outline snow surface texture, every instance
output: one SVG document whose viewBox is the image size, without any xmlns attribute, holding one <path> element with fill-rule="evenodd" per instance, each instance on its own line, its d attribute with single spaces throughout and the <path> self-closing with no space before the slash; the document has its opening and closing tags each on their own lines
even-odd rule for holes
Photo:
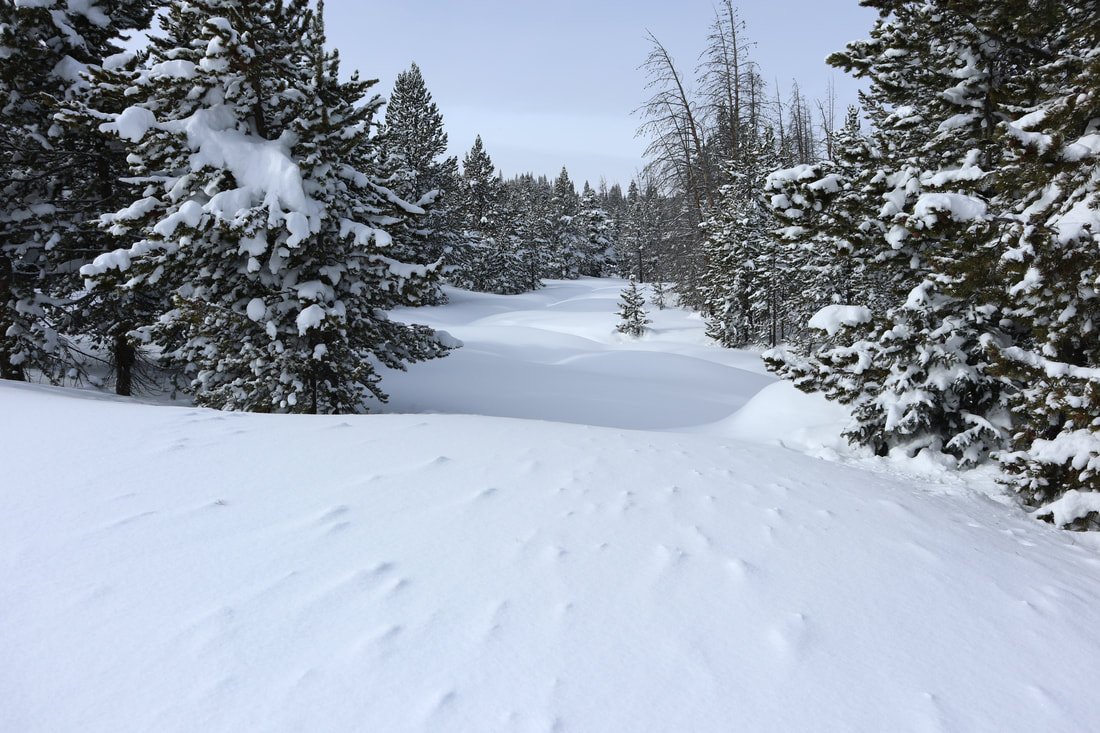
<svg viewBox="0 0 1100 733">
<path fill-rule="evenodd" d="M 451 306 L 417 310 L 418 320 L 445 326 L 467 346 L 444 361 L 411 367 L 405 383 L 387 374 L 391 407 L 501 415 L 266 416 L 139 404 L 93 394 L 0 382 L 5 469 L 0 491 L 0 730 L 27 733 L 150 731 L 693 731 L 1094 731 L 1095 683 L 1100 677 L 1100 555 L 1084 536 L 1055 530 L 931 467 L 925 479 L 902 474 L 903 464 L 841 452 L 837 410 L 760 374 L 753 356 L 706 345 L 700 321 L 680 311 L 651 311 L 655 328 L 638 341 L 615 334 L 618 283 L 585 280 L 511 298 L 451 292 Z M 597 415 L 611 428 L 580 424 Z"/>
</svg>

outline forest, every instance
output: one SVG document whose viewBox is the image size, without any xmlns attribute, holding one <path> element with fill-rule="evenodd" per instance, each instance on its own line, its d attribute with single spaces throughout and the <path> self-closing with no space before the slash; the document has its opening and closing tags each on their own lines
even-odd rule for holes
<svg viewBox="0 0 1100 733">
<path fill-rule="evenodd" d="M 382 399 L 381 371 L 445 356 L 459 344 L 426 326 L 393 321 L 390 310 L 443 302 L 444 286 L 511 295 L 537 289 L 543 280 L 610 276 L 670 285 L 679 303 L 702 314 L 711 337 L 727 348 L 761 348 L 769 370 L 852 410 L 846 438 L 879 454 L 944 453 L 961 469 L 993 463 L 1024 504 L 1072 529 L 1100 529 L 1100 13 L 1095 0 L 863 0 L 880 15 L 865 37 L 830 55 L 827 63 L 865 83 L 859 104 L 839 113 L 835 97 L 809 102 L 794 83 L 787 94 L 767 84 L 732 0 L 718 2 L 698 67 L 685 70 L 652 33 L 638 115 L 648 146 L 643 174 L 626 185 L 572 181 L 569 174 L 501 176 L 479 137 L 461 160 L 448 156 L 443 117 L 415 63 L 398 77 L 386 101 L 366 78 L 346 73 L 326 39 L 322 5 L 302 0 L 119 0 L 97 4 L 36 0 L 0 2 L 0 374 L 4 379 L 93 384 L 127 395 L 143 389 L 180 390 L 201 406 L 253 412 L 355 413 Z M 123 33 L 151 28 L 150 45 L 135 53 L 120 53 Z"/>
</svg>

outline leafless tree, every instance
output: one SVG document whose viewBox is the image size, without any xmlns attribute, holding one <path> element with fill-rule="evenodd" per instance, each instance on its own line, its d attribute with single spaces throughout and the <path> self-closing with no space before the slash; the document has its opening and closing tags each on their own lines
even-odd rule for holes
<svg viewBox="0 0 1100 733">
<path fill-rule="evenodd" d="M 833 160 L 833 140 L 836 130 L 835 126 L 836 110 L 836 94 L 834 80 L 830 77 L 827 87 L 825 100 L 816 99 L 816 104 L 821 120 L 820 126 L 825 147 L 826 159 Z"/>
<path fill-rule="evenodd" d="M 656 167 L 666 183 L 671 183 L 690 196 L 699 220 L 703 220 L 704 212 L 713 208 L 714 194 L 708 180 L 703 130 L 697 105 L 690 95 L 683 78 L 666 49 L 650 31 L 647 36 L 653 46 L 643 66 L 648 78 L 647 89 L 655 90 L 649 100 L 635 112 L 641 115 L 643 121 L 637 134 L 651 138 L 645 153 L 651 165 Z"/>
<path fill-rule="evenodd" d="M 744 92 L 751 87 L 756 65 L 747 57 L 752 44 L 744 39 L 744 22 L 739 18 L 731 0 L 722 0 L 715 9 L 715 16 L 707 38 L 708 44 L 701 57 L 701 61 L 696 71 L 699 76 L 700 89 L 706 100 L 707 121 L 714 130 L 714 135 L 721 140 L 719 147 L 724 157 L 733 158 L 738 155 L 742 125 L 745 120 Z"/>
</svg>

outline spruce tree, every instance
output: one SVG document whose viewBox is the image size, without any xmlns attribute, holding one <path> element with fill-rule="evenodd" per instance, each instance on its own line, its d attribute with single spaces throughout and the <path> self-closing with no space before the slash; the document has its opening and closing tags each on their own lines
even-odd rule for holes
<svg viewBox="0 0 1100 733">
<path fill-rule="evenodd" d="M 396 157 L 394 178 L 389 186 L 397 195 L 426 209 L 429 215 L 421 222 L 418 232 L 420 246 L 412 254 L 419 263 L 429 263 L 445 257 L 459 245 L 461 233 L 458 163 L 455 157 L 442 159 L 447 147 L 447 135 L 443 127 L 442 115 L 427 88 L 419 67 L 414 62 L 408 70 L 399 74 L 387 104 L 382 138 L 387 152 Z"/>
<path fill-rule="evenodd" d="M 644 333 L 651 322 L 648 318 L 645 309 L 645 300 L 635 281 L 631 280 L 628 286 L 622 290 L 620 308 L 617 312 L 621 320 L 616 330 L 628 336 L 639 337 Z"/>
<path fill-rule="evenodd" d="M 1007 35 L 1028 61 L 1013 80 L 1014 94 L 1021 102 L 1011 118 L 997 126 L 995 141 L 1007 151 L 997 170 L 997 190 L 1011 194 L 1000 208 L 998 240 L 998 274 L 1006 315 L 1027 329 L 1027 337 L 1004 349 L 989 343 L 1002 371 L 1020 385 L 1011 402 L 1014 424 L 1012 444 L 1000 457 L 1014 487 L 1027 505 L 1038 508 L 1038 515 L 1077 529 L 1100 529 L 1100 493 L 1100 481 L 1100 291 L 1096 288 L 1100 278 L 1100 14 L 1095 2 L 1048 2 L 1025 7 L 1017 2 L 999 10 L 1009 17 L 997 18 L 996 32 Z M 1027 13 L 1028 23 L 1009 23 L 1012 12 Z"/>
<path fill-rule="evenodd" d="M 451 275 L 452 281 L 459 286 L 475 290 L 485 290 L 488 286 L 482 273 L 483 261 L 496 246 L 493 236 L 500 217 L 501 197 L 500 183 L 490 156 L 485 150 L 481 138 L 478 134 L 471 149 L 464 157 L 461 178 L 462 193 L 461 204 L 462 240 L 454 255 L 455 272 Z"/>
<path fill-rule="evenodd" d="M 616 251 L 619 275 L 644 282 L 663 277 L 660 271 L 662 216 L 659 198 L 652 185 L 643 190 L 633 179 L 628 186 L 628 192 L 624 202 L 624 216 Z"/>
<path fill-rule="evenodd" d="M 740 346 L 750 344 L 777 345 L 785 318 L 784 307 L 788 292 L 789 268 L 783 266 L 782 244 L 776 234 L 777 222 L 764 197 L 765 176 L 776 167 L 778 162 L 773 135 L 769 127 L 763 136 L 755 137 L 743 131 L 739 137 L 740 149 L 739 156 L 728 164 L 724 177 L 731 182 L 722 188 L 718 213 L 706 225 L 707 238 L 704 244 L 708 267 L 706 281 L 707 295 L 704 309 L 707 314 L 707 334 L 726 346 Z"/>
<path fill-rule="evenodd" d="M 113 235 L 140 237 L 136 244 L 101 257 L 82 270 L 94 289 L 164 287 L 173 292 L 174 306 L 146 331 L 187 372 L 197 403 L 227 409 L 299 412 L 358 412 L 369 395 L 384 401 L 377 364 L 393 368 L 446 353 L 447 346 L 427 328 L 391 322 L 384 311 L 397 305 L 418 305 L 439 274 L 439 266 L 411 266 L 394 259 L 424 210 L 407 203 L 382 184 L 390 177 L 374 129 L 381 98 L 365 96 L 374 81 L 340 81 L 337 55 L 326 50 L 320 6 L 314 15 L 303 0 L 241 2 L 228 6 L 216 0 L 173 0 L 162 22 L 164 36 L 156 39 L 143 66 L 129 73 L 131 106 L 118 114 L 89 111 L 103 129 L 129 144 L 132 177 L 143 184 L 141 198 L 103 220 Z"/>
<path fill-rule="evenodd" d="M 579 203 L 579 208 L 576 220 L 577 228 L 580 236 L 579 245 L 579 271 L 581 275 L 593 277 L 602 277 L 610 271 L 610 255 L 615 245 L 615 229 L 613 220 L 601 203 L 596 191 L 586 182 Z"/>
<path fill-rule="evenodd" d="M 579 200 L 573 183 L 564 165 L 554 184 L 552 197 L 550 201 L 551 233 L 550 259 L 544 272 L 544 277 L 562 279 L 574 279 L 579 276 L 582 265 L 582 236 L 575 219 L 579 209 Z"/>
<path fill-rule="evenodd" d="M 120 51 L 118 43 L 125 30 L 146 28 L 154 10 L 150 0 L 122 0 L 92 6 L 55 0 L 48 2 L 0 2 L 0 136 L 0 378 L 25 379 L 30 368 L 55 381 L 76 363 L 65 332 L 77 330 L 70 296 L 80 288 L 75 275 L 78 266 L 103 250 L 103 238 L 95 227 L 96 216 L 113 200 L 122 159 L 118 148 L 103 144 L 96 134 L 56 120 L 58 108 L 85 93 L 82 75 L 95 70 L 107 57 Z"/>
<path fill-rule="evenodd" d="M 805 362 L 792 365 L 803 388 L 831 391 L 840 373 L 857 422 L 848 436 L 883 453 L 895 448 L 942 450 L 971 465 L 1004 443 L 1008 419 L 1003 406 L 1012 384 L 992 371 L 986 343 L 1009 344 L 1015 335 L 987 276 L 994 228 L 991 204 L 997 193 L 993 176 L 1003 154 L 993 137 L 997 125 L 1010 117 L 1010 81 L 1021 60 L 1017 47 L 986 31 L 987 10 L 951 0 L 867 0 L 881 12 L 868 40 L 854 42 L 828 61 L 871 83 L 863 103 L 876 128 L 862 160 L 847 171 L 827 166 L 798 166 L 777 177 L 793 184 L 794 196 L 777 183 L 776 209 L 792 224 L 792 239 L 808 243 L 838 241 L 834 225 L 842 226 L 877 293 L 856 293 L 852 305 L 870 308 L 873 318 L 850 325 L 841 361 L 828 342 Z"/>
<path fill-rule="evenodd" d="M 652 293 L 652 302 L 659 310 L 663 310 L 668 306 L 669 294 L 669 290 L 666 284 L 662 280 L 657 280 L 652 283 L 651 289 Z"/>
</svg>

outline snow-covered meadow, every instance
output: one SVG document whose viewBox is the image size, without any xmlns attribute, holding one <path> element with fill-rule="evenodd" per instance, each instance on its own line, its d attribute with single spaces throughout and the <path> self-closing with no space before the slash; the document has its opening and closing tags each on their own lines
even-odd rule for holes
<svg viewBox="0 0 1100 733">
<path fill-rule="evenodd" d="M 270 416 L 137 403 L 93 393 L 0 382 L 0 438 L 8 474 L 0 478 L 0 731 L 54 733 L 72 731 L 632 731 L 1092 731 L 1100 670 L 1100 548 L 1093 537 L 1059 531 L 1026 516 L 982 473 L 961 476 L 936 463 L 878 459 L 852 453 L 838 437 L 844 414 L 765 375 L 756 356 L 710 345 L 698 318 L 680 310 L 652 311 L 653 331 L 636 341 L 615 332 L 619 281 L 580 280 L 509 298 L 452 291 L 450 305 L 396 314 L 446 330 L 466 344 L 448 357 L 384 376 L 392 402 L 368 416 Z"/>
</svg>

